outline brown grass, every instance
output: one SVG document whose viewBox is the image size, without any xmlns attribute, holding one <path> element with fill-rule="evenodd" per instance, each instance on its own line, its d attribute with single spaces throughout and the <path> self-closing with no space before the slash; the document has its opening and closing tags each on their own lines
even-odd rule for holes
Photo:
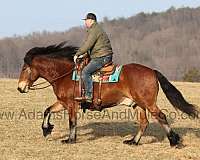
<svg viewBox="0 0 200 160">
<path fill-rule="evenodd" d="M 145 134 L 142 138 L 139 146 L 129 146 L 122 143 L 123 141 L 132 137 L 132 135 L 136 133 L 138 124 L 136 116 L 132 118 L 130 115 L 134 116 L 137 110 L 133 110 L 130 108 L 123 106 L 119 106 L 109 109 L 104 112 L 88 112 L 84 114 L 80 110 L 78 125 L 78 140 L 77 144 L 69 145 L 63 145 L 59 142 L 68 134 L 68 119 L 67 112 L 54 115 L 52 121 L 55 125 L 52 135 L 45 139 L 42 135 L 41 125 L 42 119 L 42 113 L 46 107 L 52 104 L 56 100 L 51 88 L 38 91 L 32 91 L 27 94 L 21 94 L 16 90 L 17 86 L 17 80 L 1 79 L 0 82 L 0 99 L 1 103 L 0 108 L 0 159 L 65 159 L 88 160 L 92 159 L 99 160 L 110 160 L 114 159 L 127 160 L 131 159 L 150 160 L 182 160 L 187 159 L 200 160 L 200 121 L 196 119 L 191 119 L 185 115 L 181 115 L 181 112 L 176 112 L 175 110 L 169 103 L 161 91 L 159 92 L 158 103 L 160 107 L 166 114 L 171 125 L 177 133 L 181 135 L 184 141 L 186 147 L 182 149 L 171 148 L 162 128 L 149 117 L 151 123 L 150 124 Z M 175 82 L 176 87 L 181 91 L 189 102 L 196 104 L 200 106 L 200 83 L 187 83 Z M 9 118 L 4 116 L 9 113 L 9 111 L 14 116 Z"/>
</svg>

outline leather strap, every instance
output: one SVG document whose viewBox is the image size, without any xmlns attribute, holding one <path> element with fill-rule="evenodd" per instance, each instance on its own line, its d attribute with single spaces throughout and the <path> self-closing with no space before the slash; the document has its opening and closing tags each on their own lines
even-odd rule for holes
<svg viewBox="0 0 200 160">
<path fill-rule="evenodd" d="M 101 94 L 102 80 L 102 75 L 100 75 L 99 83 L 98 94 L 97 101 L 97 105 L 100 106 L 102 102 L 101 98 Z"/>
</svg>

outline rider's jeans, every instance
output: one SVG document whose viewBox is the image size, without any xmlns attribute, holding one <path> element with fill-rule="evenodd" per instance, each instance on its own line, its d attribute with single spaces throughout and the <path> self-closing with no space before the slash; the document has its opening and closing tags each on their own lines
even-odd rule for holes
<svg viewBox="0 0 200 160">
<path fill-rule="evenodd" d="M 96 58 L 91 59 L 87 66 L 86 65 L 82 71 L 82 77 L 85 87 L 85 96 L 88 98 L 92 98 L 93 96 L 93 90 L 92 73 L 93 73 L 104 66 L 106 64 L 112 61 L 112 55 L 109 55 L 107 56 Z"/>
</svg>

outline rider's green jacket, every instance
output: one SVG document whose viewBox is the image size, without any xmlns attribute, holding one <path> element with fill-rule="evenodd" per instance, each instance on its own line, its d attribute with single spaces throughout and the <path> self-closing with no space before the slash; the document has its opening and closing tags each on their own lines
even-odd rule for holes
<svg viewBox="0 0 200 160">
<path fill-rule="evenodd" d="M 87 37 L 83 44 L 79 49 L 76 54 L 78 56 L 79 56 L 87 52 L 88 53 L 89 53 L 91 58 L 103 57 L 104 56 L 108 55 L 113 54 L 111 44 L 109 39 L 108 36 L 97 22 L 94 22 L 91 27 L 92 28 L 89 28 L 87 32 L 88 32 Z"/>
</svg>

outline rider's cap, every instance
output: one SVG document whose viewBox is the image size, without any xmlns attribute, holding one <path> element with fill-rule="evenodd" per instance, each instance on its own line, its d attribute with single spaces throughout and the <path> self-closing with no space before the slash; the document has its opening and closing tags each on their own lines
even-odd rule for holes
<svg viewBox="0 0 200 160">
<path fill-rule="evenodd" d="M 97 21 L 96 15 L 93 13 L 88 13 L 86 17 L 87 18 L 81 19 L 84 20 L 91 19 Z"/>
</svg>

